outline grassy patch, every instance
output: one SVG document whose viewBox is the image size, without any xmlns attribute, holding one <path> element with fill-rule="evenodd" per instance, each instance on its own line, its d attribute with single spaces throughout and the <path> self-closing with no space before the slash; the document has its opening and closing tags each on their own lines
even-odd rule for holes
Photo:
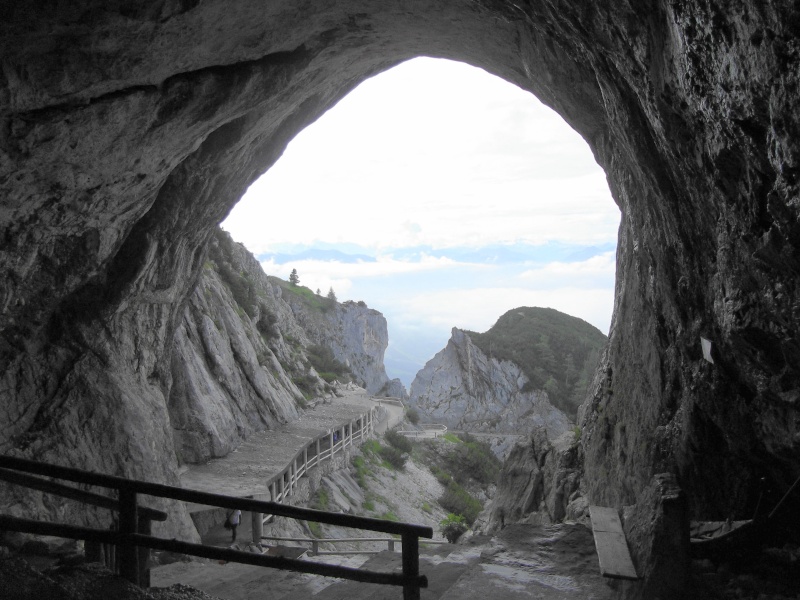
<svg viewBox="0 0 800 600">
<path fill-rule="evenodd" d="M 366 478 L 369 473 L 369 469 L 363 456 L 356 456 L 351 460 L 355 471 L 355 479 L 358 484 L 363 490 L 367 490 L 368 487 L 366 482 Z"/>
<path fill-rule="evenodd" d="M 322 538 L 323 534 L 322 527 L 320 523 L 315 521 L 307 522 L 308 527 L 313 536 L 317 538 Z"/>
<path fill-rule="evenodd" d="M 329 504 L 330 500 L 327 488 L 323 487 L 319 487 L 316 491 L 314 496 L 309 504 L 310 507 L 317 510 L 321 510 L 325 511 L 329 510 Z"/>
<path fill-rule="evenodd" d="M 394 512 L 390 511 L 385 511 L 380 517 L 381 519 L 389 521 L 398 522 L 399 522 L 399 519 Z"/>
<path fill-rule="evenodd" d="M 443 435 L 443 439 L 452 443 L 458 444 L 462 442 L 461 441 L 458 436 L 452 433 L 448 432 Z"/>
</svg>

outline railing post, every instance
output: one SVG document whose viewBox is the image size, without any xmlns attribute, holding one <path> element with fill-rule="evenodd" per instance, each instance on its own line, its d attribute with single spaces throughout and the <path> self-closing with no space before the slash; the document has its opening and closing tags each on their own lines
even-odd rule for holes
<svg viewBox="0 0 800 600">
<path fill-rule="evenodd" d="M 119 533 L 123 535 L 131 535 L 137 532 L 137 493 L 130 489 L 119 489 Z M 119 544 L 117 553 L 120 567 L 120 575 L 132 583 L 138 586 L 138 549 L 128 542 Z"/>
<path fill-rule="evenodd" d="M 308 447 L 307 445 L 304 449 L 303 456 L 303 469 L 304 473 L 307 473 L 309 467 L 308 464 Z"/>
<path fill-rule="evenodd" d="M 85 559 L 87 563 L 97 562 L 104 563 L 104 557 L 101 543 L 89 540 L 84 540 L 84 549 Z"/>
<path fill-rule="evenodd" d="M 332 461 L 334 454 L 334 430 L 330 430 L 332 431 L 329 433 L 330 449 L 330 458 Z"/>
<path fill-rule="evenodd" d="M 395 550 L 395 540 L 393 539 L 389 539 L 388 542 L 388 549 L 390 552 L 394 552 Z"/>
<path fill-rule="evenodd" d="M 319 554 L 319 543 L 316 539 L 312 539 L 312 555 L 316 556 L 317 555 Z"/>
<path fill-rule="evenodd" d="M 252 542 L 256 544 L 260 543 L 263 533 L 263 514 L 259 512 L 252 512 L 251 514 L 252 528 L 251 526 L 252 538 Z"/>
<path fill-rule="evenodd" d="M 316 441 L 316 464 L 317 466 L 320 464 L 320 460 L 321 446 L 319 437 Z"/>
<path fill-rule="evenodd" d="M 402 560 L 403 576 L 408 579 L 403 588 L 403 600 L 420 600 L 420 588 L 417 579 L 419 575 L 419 540 L 416 534 L 410 533 L 402 533 Z M 412 578 L 414 581 L 407 581 Z"/>
<path fill-rule="evenodd" d="M 151 549 L 141 546 L 138 550 L 138 565 L 139 569 L 138 578 L 138 585 L 143 588 L 149 588 L 151 583 L 149 562 Z M 152 520 L 146 517 L 142 517 L 139 521 L 137 529 L 140 534 L 148 536 L 152 535 Z"/>
</svg>

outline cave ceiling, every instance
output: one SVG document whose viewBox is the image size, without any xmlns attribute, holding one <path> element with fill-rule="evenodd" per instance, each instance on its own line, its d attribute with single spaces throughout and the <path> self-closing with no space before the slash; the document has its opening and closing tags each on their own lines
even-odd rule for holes
<svg viewBox="0 0 800 600">
<path fill-rule="evenodd" d="M 204 260 L 208 238 L 247 187 L 277 160 L 290 139 L 363 80 L 416 56 L 446 57 L 483 68 L 535 94 L 583 136 L 606 173 L 621 214 L 614 313 L 609 342 L 582 416 L 586 491 L 596 502 L 631 504 L 656 471 L 675 472 L 697 511 L 725 516 L 753 508 L 759 479 L 767 476 L 776 495 L 800 473 L 800 341 L 800 233 L 798 92 L 800 13 L 786 2 L 562 0 L 513 2 L 501 0 L 359 1 L 168 0 L 157 2 L 77 0 L 73 2 L 18 3 L 0 8 L 0 272 L 0 451 L 173 482 L 177 479 L 165 403 L 170 389 L 169 354 L 175 328 Z M 703 359 L 700 337 L 712 342 L 713 363 Z M 157 420 L 142 441 L 141 428 Z"/>
</svg>

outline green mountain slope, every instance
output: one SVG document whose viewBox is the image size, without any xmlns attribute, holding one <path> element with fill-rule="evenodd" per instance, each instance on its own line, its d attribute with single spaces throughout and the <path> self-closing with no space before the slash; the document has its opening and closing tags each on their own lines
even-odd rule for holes
<svg viewBox="0 0 800 600">
<path fill-rule="evenodd" d="M 583 400 L 607 337 L 596 328 L 585 321 L 549 308 L 521 307 L 507 312 L 485 333 L 467 332 L 475 344 L 488 356 L 503 360 L 510 360 L 520 366 L 530 380 L 526 385 L 527 389 L 546 389 L 551 402 L 574 420 L 579 406 Z"/>
</svg>

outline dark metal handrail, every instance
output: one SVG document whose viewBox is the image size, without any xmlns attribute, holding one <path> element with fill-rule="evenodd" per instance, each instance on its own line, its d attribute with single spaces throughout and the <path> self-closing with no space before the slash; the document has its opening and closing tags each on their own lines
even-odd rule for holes
<svg viewBox="0 0 800 600">
<path fill-rule="evenodd" d="M 269 502 L 190 490 L 167 485 L 129 479 L 13 457 L 0 456 L 0 468 L 27 472 L 89 485 L 116 489 L 119 493 L 119 531 L 110 531 L 53 523 L 40 522 L 0 515 L 0 527 L 10 530 L 89 540 L 118 545 L 121 574 L 134 583 L 139 583 L 137 547 L 172 551 L 200 557 L 213 558 L 359 581 L 403 586 L 404 600 L 419 600 L 420 588 L 427 587 L 427 578 L 419 573 L 419 538 L 433 538 L 433 530 L 429 527 L 295 507 Z M 140 513 L 136 499 L 139 494 L 287 517 L 297 519 L 401 535 L 403 575 L 364 571 L 341 566 L 312 563 L 301 560 L 267 556 L 153 537 L 142 533 L 138 521 Z M 60 493 L 54 489 L 50 493 Z"/>
</svg>

